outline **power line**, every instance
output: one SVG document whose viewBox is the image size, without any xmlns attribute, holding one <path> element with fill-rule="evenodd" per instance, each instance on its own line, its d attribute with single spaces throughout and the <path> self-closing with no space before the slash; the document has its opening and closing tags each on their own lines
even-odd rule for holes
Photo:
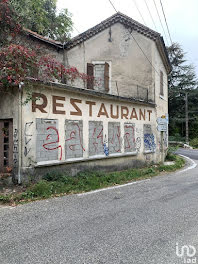
<svg viewBox="0 0 198 264">
<path fill-rule="evenodd" d="M 134 40 L 137 45 L 142 52 L 143 54 L 146 58 L 152 67 L 159 76 L 162 76 L 160 74 L 153 65 L 152 63 L 142 48 L 139 44 L 138 42 L 132 34 L 133 33 L 130 33 Z M 163 79 L 163 83 L 166 85 L 169 83 L 165 83 Z"/>
<path fill-rule="evenodd" d="M 162 1 L 160 0 L 161 7 L 163 12 L 164 17 L 167 29 L 171 43 L 172 44 L 173 44 L 170 32 L 167 21 L 165 13 L 163 6 Z"/>
<path fill-rule="evenodd" d="M 111 0 L 109 0 L 110 3 L 116 12 L 117 13 L 118 12 Z"/>
<path fill-rule="evenodd" d="M 152 20 L 153 23 L 156 30 L 157 32 L 157 28 L 151 13 L 148 5 L 146 1 L 147 0 L 144 0 L 145 3 L 148 11 Z"/>
<path fill-rule="evenodd" d="M 140 11 L 138 6 L 136 2 L 136 0 L 133 0 L 134 3 L 141 17 L 144 24 L 146 25 L 146 23 L 143 16 Z"/>
<path fill-rule="evenodd" d="M 156 12 L 157 10 L 158 17 L 160 21 L 161 26 L 163 30 L 165 38 L 166 38 L 167 43 L 168 45 L 168 40 L 163 26 L 160 15 L 158 11 L 158 10 L 155 0 L 153 0 L 155 6 Z"/>
<path fill-rule="evenodd" d="M 128 30 L 129 32 L 132 37 L 139 48 L 150 64 L 155 71 L 159 76 L 160 78 L 161 75 L 160 74 L 153 65 L 152 63 L 142 48 L 139 44 L 138 42 L 132 34 L 133 33 L 129 31 L 129 28 Z M 168 81 L 167 83 L 163 80 L 162 80 L 165 85 L 168 85 Z"/>
</svg>

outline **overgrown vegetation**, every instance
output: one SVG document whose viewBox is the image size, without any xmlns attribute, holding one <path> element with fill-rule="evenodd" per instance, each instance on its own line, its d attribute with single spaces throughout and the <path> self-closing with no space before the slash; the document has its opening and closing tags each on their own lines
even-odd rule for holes
<svg viewBox="0 0 198 264">
<path fill-rule="evenodd" d="M 198 138 L 195 138 L 190 141 L 190 146 L 192 146 L 194 148 L 198 148 Z"/>
<path fill-rule="evenodd" d="M 169 172 L 174 171 L 182 167 L 186 162 L 180 157 L 169 153 L 169 159 L 174 160 L 176 164 L 172 165 L 165 165 L 159 164 L 140 169 L 130 169 L 125 171 L 108 173 L 100 172 L 89 171 L 83 172 L 78 173 L 74 178 L 64 173 L 60 173 L 56 172 L 46 174 L 42 180 L 35 184 L 27 188 L 25 192 L 18 194 L 4 195 L 0 195 L 0 202 L 3 203 L 15 204 L 22 203 L 35 200 L 48 198 L 54 196 L 59 196 L 69 194 L 85 192 L 115 185 L 127 183 L 132 181 L 144 179 L 152 177 L 157 175 L 161 172 Z"/>
<path fill-rule="evenodd" d="M 174 43 L 169 47 L 167 48 L 169 56 L 170 61 L 172 66 L 172 72 L 168 75 L 169 93 L 169 121 L 170 119 L 169 128 L 169 141 L 185 141 L 185 137 L 186 133 L 185 128 L 185 96 L 188 92 L 188 98 L 189 132 L 189 138 L 192 139 L 197 137 L 198 129 L 198 115 L 197 117 L 198 109 L 197 107 L 198 103 L 198 81 L 195 70 L 195 67 L 186 60 L 186 54 L 178 43 Z"/>
<path fill-rule="evenodd" d="M 36 32 L 46 37 L 64 42 L 70 38 L 70 33 L 72 29 L 73 22 L 72 24 L 71 14 L 65 9 L 57 10 L 57 0 L 0 0 L 0 39 L 1 41 L 0 46 L 8 41 L 8 36 L 14 37 L 24 27 L 31 30 Z"/>
<path fill-rule="evenodd" d="M 12 44 L 6 47 L 5 47 L 0 50 L 0 92 L 5 89 L 12 85 L 17 85 L 22 82 L 31 78 L 35 80 L 45 81 L 56 81 L 61 82 L 63 79 L 68 81 L 69 79 L 72 83 L 76 78 L 81 79 L 85 82 L 93 78 L 83 73 L 79 73 L 79 72 L 75 67 L 71 67 L 67 68 L 62 64 L 57 61 L 51 56 L 46 54 L 42 55 L 42 51 L 38 48 L 34 50 L 30 48 L 26 48 L 23 46 Z"/>
</svg>

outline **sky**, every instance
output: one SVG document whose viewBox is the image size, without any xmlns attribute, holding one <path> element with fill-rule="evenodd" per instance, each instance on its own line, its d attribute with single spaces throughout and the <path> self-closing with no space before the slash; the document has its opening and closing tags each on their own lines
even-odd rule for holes
<svg viewBox="0 0 198 264">
<path fill-rule="evenodd" d="M 197 52 L 198 44 L 198 0 L 161 0 L 163 5 L 170 33 L 171 38 L 173 42 L 178 42 L 186 53 L 186 57 L 189 63 L 193 63 L 196 68 L 196 72 L 198 77 L 198 50 Z M 72 0 L 68 1 L 62 0 L 58 0 L 58 9 L 65 8 L 71 13 L 75 28 L 71 36 L 75 36 L 94 26 L 115 13 L 115 11 L 109 1 L 110 0 Z M 162 27 L 154 4 L 154 0 L 111 0 L 117 10 L 156 31 L 160 33 L 164 38 L 166 45 L 170 45 L 170 40 L 159 0 L 155 0 L 160 17 L 162 22 L 163 28 Z M 155 23 L 153 23 L 152 19 L 147 8 L 147 5 L 149 9 Z"/>
</svg>

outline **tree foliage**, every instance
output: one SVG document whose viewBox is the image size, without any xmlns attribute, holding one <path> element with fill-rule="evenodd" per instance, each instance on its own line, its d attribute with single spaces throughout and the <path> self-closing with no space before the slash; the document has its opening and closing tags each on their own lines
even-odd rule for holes
<svg viewBox="0 0 198 264">
<path fill-rule="evenodd" d="M 66 41 L 64 40 L 70 37 L 69 33 L 72 29 L 72 24 L 71 15 L 66 8 L 59 11 L 57 9 L 57 0 L 10 0 L 10 4 L 16 12 L 22 19 L 25 27 L 42 35 L 57 40 Z"/>
<path fill-rule="evenodd" d="M 12 39 L 20 32 L 22 28 L 22 24 L 20 18 L 17 14 L 14 9 L 10 7 L 9 2 L 9 0 L 0 0 L 0 46 L 6 45 L 8 41 Z"/>
<path fill-rule="evenodd" d="M 70 38 L 70 33 L 72 29 L 72 22 L 71 15 L 67 9 L 57 10 L 57 0 L 0 0 L 0 27 L 1 25 L 0 33 L 2 32 L 11 31 L 11 33 L 16 30 L 16 26 L 19 25 L 36 32 L 42 35 L 53 39 L 58 40 L 63 42 Z"/>
<path fill-rule="evenodd" d="M 169 130 L 169 134 L 173 136 L 178 133 L 181 137 L 185 136 L 185 93 L 188 92 L 189 114 L 189 120 L 190 136 L 194 137 L 197 132 L 198 134 L 198 83 L 194 67 L 193 65 L 188 63 L 184 55 L 186 55 L 181 47 L 178 43 L 173 43 L 168 49 L 169 58 L 172 66 L 172 71 L 168 78 L 169 86 L 169 111 L 170 121 Z"/>
</svg>

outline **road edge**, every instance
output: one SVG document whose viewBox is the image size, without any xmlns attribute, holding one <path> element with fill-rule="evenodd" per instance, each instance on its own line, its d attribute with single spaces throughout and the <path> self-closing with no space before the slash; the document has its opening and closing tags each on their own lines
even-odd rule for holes
<svg viewBox="0 0 198 264">
<path fill-rule="evenodd" d="M 197 166 L 196 162 L 190 158 L 186 156 L 181 154 L 176 154 L 184 158 L 191 163 L 188 167 L 180 171 L 178 171 L 178 173 L 182 173 L 192 169 L 196 168 Z"/>
</svg>

